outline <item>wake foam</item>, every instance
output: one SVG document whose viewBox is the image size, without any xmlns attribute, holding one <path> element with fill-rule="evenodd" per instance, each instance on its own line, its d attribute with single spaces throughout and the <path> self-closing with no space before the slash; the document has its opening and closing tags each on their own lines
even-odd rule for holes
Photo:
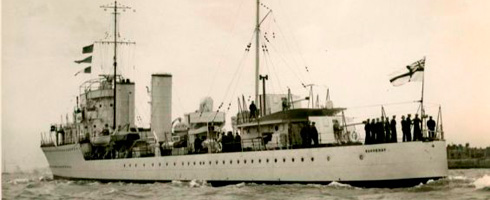
<svg viewBox="0 0 490 200">
<path fill-rule="evenodd" d="M 476 189 L 483 189 L 490 188 L 490 177 L 489 175 L 485 175 L 482 177 L 477 179 L 473 182 L 473 186 L 474 185 Z"/>
<path fill-rule="evenodd" d="M 330 183 L 326 186 L 333 187 L 342 187 L 351 188 L 354 187 L 348 184 L 341 183 L 334 181 Z"/>
</svg>

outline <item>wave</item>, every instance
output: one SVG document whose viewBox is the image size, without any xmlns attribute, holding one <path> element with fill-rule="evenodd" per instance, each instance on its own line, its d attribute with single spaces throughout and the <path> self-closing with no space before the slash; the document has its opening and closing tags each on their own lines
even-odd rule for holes
<svg viewBox="0 0 490 200">
<path fill-rule="evenodd" d="M 483 189 L 487 190 L 490 189 L 490 176 L 485 174 L 483 177 L 476 179 L 473 183 L 473 184 L 477 190 Z"/>
<path fill-rule="evenodd" d="M 326 186 L 331 187 L 338 187 L 349 188 L 353 188 L 355 187 L 348 184 L 342 183 L 341 183 L 334 181 L 330 183 Z"/>
</svg>

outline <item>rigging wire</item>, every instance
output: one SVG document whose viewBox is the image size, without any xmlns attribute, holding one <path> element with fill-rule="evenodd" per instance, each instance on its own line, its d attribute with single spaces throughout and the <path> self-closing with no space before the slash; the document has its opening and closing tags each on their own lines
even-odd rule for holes
<svg viewBox="0 0 490 200">
<path fill-rule="evenodd" d="M 305 59 L 304 58 L 303 54 L 300 49 L 298 43 L 293 34 L 291 34 L 292 39 L 295 45 L 299 52 L 300 56 L 307 71 L 308 77 L 309 75 L 310 80 L 312 80 L 311 75 L 309 72 L 308 66 L 309 66 Z M 283 36 L 285 36 L 283 33 L 281 28 L 277 22 L 276 18 L 273 12 L 272 14 L 274 21 L 278 28 L 280 32 Z M 291 27 L 288 22 L 291 20 L 287 19 L 286 20 L 286 25 L 288 29 L 289 30 L 293 30 L 289 27 Z M 279 1 L 279 5 L 281 8 L 282 9 L 283 7 L 281 1 Z M 286 18 L 289 18 L 287 15 Z M 289 50 L 289 45 L 288 48 Z"/>
<path fill-rule="evenodd" d="M 237 20 L 239 15 L 241 12 L 241 10 L 244 0 L 241 0 L 235 13 L 234 20 L 231 30 L 232 35 L 236 34 L 235 33 L 235 28 L 238 20 Z M 207 93 L 207 96 L 209 96 L 214 86 L 217 74 L 218 74 L 219 70 L 215 70 L 215 72 L 212 79 L 212 82 L 209 89 Z M 221 68 L 221 66 L 225 56 L 221 56 L 219 60 L 218 61 L 218 68 Z M 224 49 L 225 51 L 223 52 L 228 52 L 228 50 L 231 44 L 231 42 L 228 42 Z"/>
</svg>

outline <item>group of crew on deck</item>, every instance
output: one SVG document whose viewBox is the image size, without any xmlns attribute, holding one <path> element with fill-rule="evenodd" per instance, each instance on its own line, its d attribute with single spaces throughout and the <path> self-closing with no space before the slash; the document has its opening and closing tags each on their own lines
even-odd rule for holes
<svg viewBox="0 0 490 200">
<path fill-rule="evenodd" d="M 364 127 L 366 135 L 365 140 L 365 144 L 392 143 L 397 143 L 397 125 L 396 116 L 394 115 L 390 121 L 388 117 L 384 118 L 383 117 L 364 121 L 365 126 Z M 408 114 L 406 119 L 404 115 L 401 118 L 401 128 L 403 135 L 403 142 L 416 141 L 423 141 L 424 139 L 422 132 L 422 120 L 418 117 L 417 113 L 412 121 L 411 116 L 412 115 Z M 431 115 L 427 121 L 427 126 L 429 134 L 429 139 L 435 139 L 435 130 L 436 124 Z M 412 129 L 413 131 L 413 139 L 412 136 Z"/>
<path fill-rule="evenodd" d="M 196 136 L 195 140 L 194 141 L 194 153 L 207 153 L 209 149 L 213 152 L 234 152 L 241 151 L 241 137 L 237 132 L 235 135 L 230 131 L 226 134 L 223 132 L 219 134 L 219 138 L 215 139 L 211 138 L 212 139 L 208 139 L 204 136 Z"/>
<path fill-rule="evenodd" d="M 310 147 L 312 144 L 312 142 L 314 146 L 318 146 L 319 142 L 319 136 L 318 131 L 315 126 L 315 122 L 311 122 L 309 121 L 305 123 L 300 132 L 300 134 L 302 141 L 301 145 L 303 148 Z"/>
</svg>

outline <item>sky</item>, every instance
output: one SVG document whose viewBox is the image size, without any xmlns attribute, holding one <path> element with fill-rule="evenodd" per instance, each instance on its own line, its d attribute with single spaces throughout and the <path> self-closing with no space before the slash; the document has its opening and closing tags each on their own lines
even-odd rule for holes
<svg viewBox="0 0 490 200">
<path fill-rule="evenodd" d="M 397 87 L 390 85 L 389 80 L 393 75 L 419 59 L 426 58 L 424 97 L 427 113 L 437 117 L 437 108 L 441 105 L 445 137 L 449 145 L 469 142 L 472 146 L 483 147 L 490 146 L 490 131 L 485 125 L 490 117 L 490 18 L 487 13 L 490 8 L 490 2 L 485 0 L 401 0 L 397 1 L 383 0 L 364 1 L 354 0 L 335 1 L 331 0 L 263 0 L 265 7 L 261 7 L 261 16 L 272 10 L 262 24 L 262 40 L 270 53 L 261 53 L 261 74 L 268 74 L 267 91 L 271 93 L 286 93 L 288 86 L 296 95 L 307 96 L 309 91 L 300 84 L 314 84 L 314 93 L 324 100 L 328 89 L 335 106 L 348 108 L 346 115 L 361 121 L 366 118 L 378 117 L 383 104 L 387 115 L 415 113 L 419 105 L 412 103 L 420 99 L 422 83 L 416 82 Z M 108 70 L 111 56 L 107 48 L 99 47 L 94 53 L 93 74 L 73 75 L 88 65 L 73 63 L 85 56 L 81 51 L 82 47 L 105 38 L 107 32 L 111 38 L 112 19 L 110 12 L 99 7 L 112 1 L 81 1 L 75 0 L 53 1 L 3 0 L 2 5 L 1 130 L 2 161 L 10 169 L 29 169 L 48 166 L 40 147 L 40 133 L 48 131 L 50 124 L 65 121 L 65 116 L 73 110 L 80 84 L 87 79 L 97 77 L 96 73 Z M 119 1 L 133 8 L 123 13 L 120 23 L 121 38 L 129 38 L 137 45 L 121 49 L 122 74 L 136 82 L 136 114 L 142 118 L 139 125 L 148 126 L 150 115 L 146 86 L 150 86 L 151 73 L 171 73 L 173 77 L 172 117 L 176 118 L 197 109 L 201 99 L 207 96 L 213 97 L 215 110 L 221 102 L 228 117 L 236 114 L 236 99 L 243 94 L 247 98 L 254 95 L 254 51 L 246 52 L 246 46 L 251 42 L 255 20 L 255 0 L 181 0 L 177 1 L 160 0 Z M 413 102 L 400 106 L 399 102 Z M 268 43 L 263 37 L 267 31 Z"/>
</svg>

